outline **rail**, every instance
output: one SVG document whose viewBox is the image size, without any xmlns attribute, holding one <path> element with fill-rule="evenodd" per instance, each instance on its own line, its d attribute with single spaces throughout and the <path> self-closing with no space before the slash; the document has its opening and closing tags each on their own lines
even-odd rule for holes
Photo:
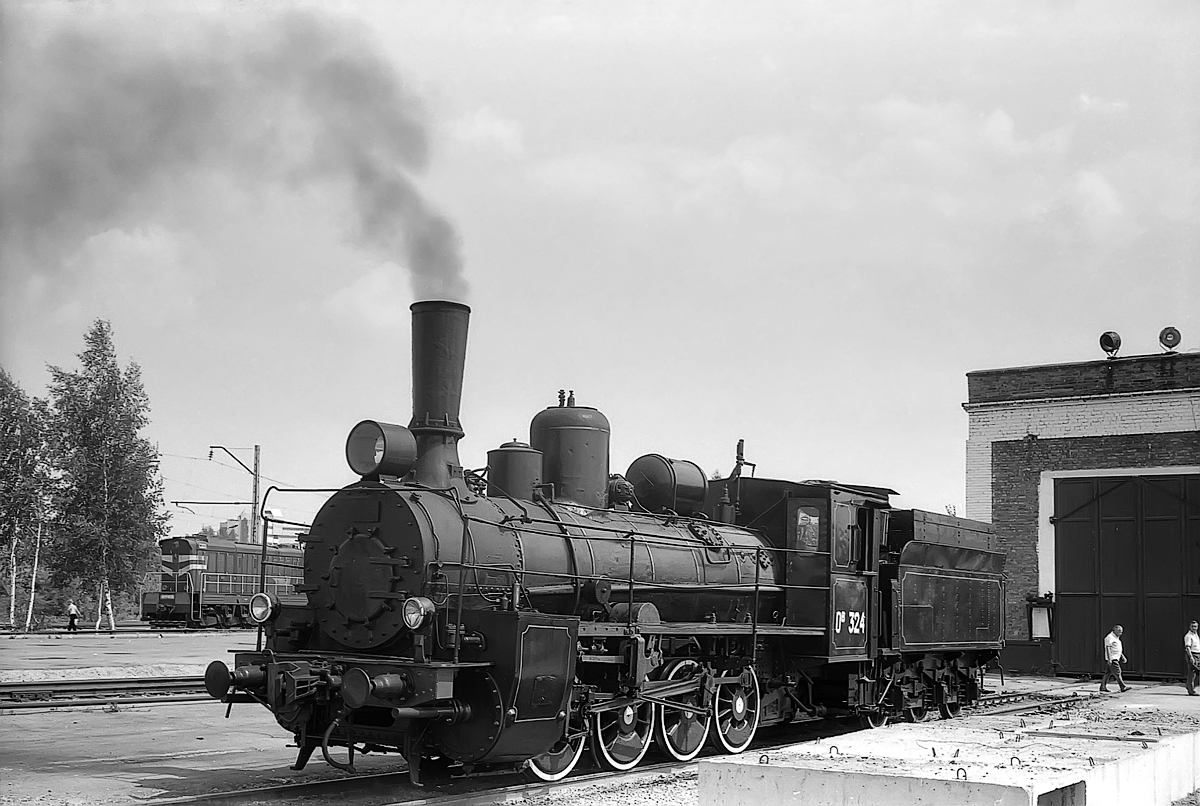
<svg viewBox="0 0 1200 806">
<path fill-rule="evenodd" d="M 73 679 L 67 680 L 0 682 L 0 709 L 16 709 L 47 708 L 127 702 L 174 701 L 209 698 L 204 689 L 204 678 L 200 675 L 174 677 Z"/>
</svg>

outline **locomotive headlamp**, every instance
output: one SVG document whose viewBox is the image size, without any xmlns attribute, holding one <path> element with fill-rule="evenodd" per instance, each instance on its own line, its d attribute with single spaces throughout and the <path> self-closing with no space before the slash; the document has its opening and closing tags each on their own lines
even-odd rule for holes
<svg viewBox="0 0 1200 806">
<path fill-rule="evenodd" d="M 280 601 L 272 593 L 260 592 L 253 595 L 249 604 L 249 614 L 252 621 L 257 624 L 263 624 L 275 618 L 278 614 L 280 607 Z"/>
<path fill-rule="evenodd" d="M 426 625 L 436 612 L 436 607 L 432 601 L 425 597 L 412 597 L 404 601 L 402 608 L 402 617 L 405 627 L 414 631 L 419 629 Z"/>
<path fill-rule="evenodd" d="M 348 463 L 352 470 L 361 476 L 376 476 L 380 475 L 403 476 L 414 468 L 416 461 L 416 443 L 414 435 L 406 427 L 369 420 L 364 420 L 356 425 L 349 434 L 346 445 L 346 455 Z"/>
</svg>

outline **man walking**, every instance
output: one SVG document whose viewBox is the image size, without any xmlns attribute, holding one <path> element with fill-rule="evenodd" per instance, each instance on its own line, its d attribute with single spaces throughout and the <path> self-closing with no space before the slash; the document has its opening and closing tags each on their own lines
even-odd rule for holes
<svg viewBox="0 0 1200 806">
<path fill-rule="evenodd" d="M 68 632 L 78 632 L 77 623 L 80 613 L 77 607 L 73 601 L 69 601 L 67 612 L 69 622 L 67 628 Z"/>
<path fill-rule="evenodd" d="M 1188 631 L 1184 637 L 1185 659 L 1186 676 L 1185 680 L 1188 696 L 1197 696 L 1196 686 L 1200 681 L 1200 631 L 1200 624 L 1194 620 L 1190 622 Z"/>
<path fill-rule="evenodd" d="M 1124 628 L 1118 624 L 1113 627 L 1111 631 L 1104 639 L 1104 649 L 1107 666 L 1105 673 L 1100 685 L 1100 692 L 1108 692 L 1107 685 L 1110 679 L 1115 679 L 1120 687 L 1120 692 L 1126 692 L 1129 688 L 1123 681 L 1121 666 L 1127 660 L 1123 654 L 1123 647 L 1121 637 Z"/>
</svg>

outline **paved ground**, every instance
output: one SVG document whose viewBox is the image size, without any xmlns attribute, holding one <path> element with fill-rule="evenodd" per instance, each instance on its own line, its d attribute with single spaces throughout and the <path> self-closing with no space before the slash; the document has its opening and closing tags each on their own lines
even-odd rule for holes
<svg viewBox="0 0 1200 806">
<path fill-rule="evenodd" d="M 229 720 L 224 719 L 224 705 L 212 703 L 40 711 L 0 711 L 0 804 L 111 804 L 341 776 L 316 756 L 304 772 L 289 771 L 295 750 L 285 746 L 290 738 L 263 708 L 252 705 L 236 705 Z M 36 679 L 200 672 L 211 659 L 228 658 L 228 650 L 254 648 L 255 634 L 247 632 L 213 634 L 0 636 L 0 679 Z M 1181 685 L 1134 683 L 1134 692 L 1097 697 L 1088 706 L 1097 730 L 1118 731 L 1149 723 L 1176 731 L 1200 731 L 1200 697 L 1187 697 Z M 549 806 L 587 806 L 617 802 L 631 806 L 697 803 L 696 774 L 675 772 L 614 790 L 592 789 L 557 798 Z M 1057 695 L 1095 692 L 1099 685 L 1052 678 L 1009 678 L 1004 690 L 1045 692 Z M 402 768 L 396 756 L 368 756 L 356 762 L 365 773 Z M 898 729 L 888 728 L 872 733 L 881 738 Z M 998 678 L 989 678 L 988 686 L 1000 690 Z M 956 721 L 965 727 L 975 716 Z"/>
<path fill-rule="evenodd" d="M 100 676 L 145 676 L 202 674 L 209 662 L 218 658 L 232 663 L 231 652 L 253 650 L 256 642 L 255 630 L 212 633 L 97 633 L 91 632 L 20 635 L 0 635 L 0 681 L 88 678 Z"/>
<path fill-rule="evenodd" d="M 0 804 L 118 804 L 158 797 L 190 796 L 216 791 L 343 776 L 316 757 L 303 773 L 288 770 L 296 751 L 286 746 L 291 737 L 258 705 L 236 705 L 227 720 L 223 704 L 212 702 L 37 711 L 26 710 L 0 711 Z M 201 674 L 211 659 L 231 660 L 229 652 L 254 649 L 256 637 L 252 630 L 216 633 L 67 634 L 0 636 L 0 680 L 81 679 L 107 677 Z M 364 772 L 390 771 L 404 766 L 394 756 L 356 758 L 356 765 Z"/>
<path fill-rule="evenodd" d="M 172 797 L 342 775 L 318 760 L 301 774 L 288 770 L 296 752 L 284 746 L 290 738 L 260 706 L 236 706 L 230 720 L 224 720 L 224 707 L 216 702 L 124 708 L 113 711 L 98 708 L 42 712 L 20 711 L 0 715 L 0 802 L 14 804 L 115 804 L 155 797 Z M 387 758 L 369 758 L 357 765 L 366 772 L 395 767 Z"/>
</svg>

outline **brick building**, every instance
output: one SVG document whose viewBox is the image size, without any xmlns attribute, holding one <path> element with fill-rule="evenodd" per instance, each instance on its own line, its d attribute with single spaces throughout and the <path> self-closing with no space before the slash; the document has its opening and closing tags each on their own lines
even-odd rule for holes
<svg viewBox="0 0 1200 806">
<path fill-rule="evenodd" d="M 1006 666 L 1069 673 L 1092 672 L 1098 668 L 1101 639 L 1113 622 L 1125 625 L 1130 673 L 1173 678 L 1183 674 L 1182 636 L 1189 618 L 1200 618 L 1200 353 L 1170 353 L 1065 364 L 976 371 L 968 374 L 966 499 L 967 517 L 992 522 L 1007 556 Z M 1053 595 L 1053 640 L 1030 640 L 1028 596 Z"/>
</svg>

